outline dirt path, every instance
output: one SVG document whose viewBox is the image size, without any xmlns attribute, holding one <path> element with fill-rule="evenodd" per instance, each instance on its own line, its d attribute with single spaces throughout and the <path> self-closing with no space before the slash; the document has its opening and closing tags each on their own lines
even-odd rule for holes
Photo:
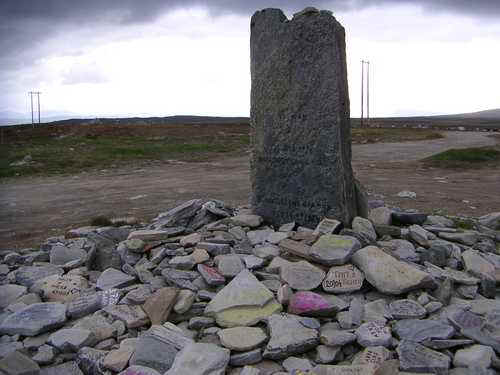
<svg viewBox="0 0 500 375">
<path fill-rule="evenodd" d="M 99 215 L 114 216 L 132 215 L 147 220 L 179 203 L 196 197 L 221 199 L 234 205 L 247 204 L 249 192 L 248 156 L 207 163 L 177 163 L 159 164 L 80 174 L 75 176 L 12 179 L 0 183 L 0 248 L 35 246 L 48 237 L 62 234 L 66 229 L 89 224 L 91 218 Z M 431 169 L 422 169 L 417 160 L 435 153 L 451 148 L 491 145 L 496 141 L 483 133 L 463 132 L 445 132 L 446 138 L 431 141 L 357 145 L 353 145 L 353 166 L 358 177 L 371 193 L 373 198 L 383 198 L 387 203 L 406 208 L 417 208 L 430 213 L 438 207 L 451 214 L 464 214 L 476 216 L 490 212 L 500 210 L 500 169 L 457 171 Z M 395 196 L 400 190 L 410 190 L 417 193 L 417 199 L 403 199 Z"/>
</svg>

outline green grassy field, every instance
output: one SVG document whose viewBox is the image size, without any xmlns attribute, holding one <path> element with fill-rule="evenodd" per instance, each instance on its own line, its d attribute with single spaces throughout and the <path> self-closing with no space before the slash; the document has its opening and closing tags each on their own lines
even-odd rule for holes
<svg viewBox="0 0 500 375">
<path fill-rule="evenodd" d="M 4 128 L 3 142 L 0 146 L 0 178 L 23 176 L 40 176 L 77 173 L 82 171 L 99 169 L 157 161 L 175 160 L 186 161 L 204 161 L 234 155 L 244 155 L 250 146 L 250 128 L 248 124 L 223 124 L 177 125 L 42 125 L 34 129 L 29 126 Z M 433 139 L 442 137 L 440 133 L 431 130 L 409 129 L 352 129 L 352 143 L 392 142 Z M 22 161 L 27 155 L 31 160 L 26 163 L 18 165 L 11 164 Z"/>
<path fill-rule="evenodd" d="M 451 149 L 434 155 L 423 160 L 424 163 L 431 166 L 442 168 L 465 168 L 492 167 L 500 165 L 500 146 L 494 147 L 482 147 L 458 149 Z"/>
</svg>

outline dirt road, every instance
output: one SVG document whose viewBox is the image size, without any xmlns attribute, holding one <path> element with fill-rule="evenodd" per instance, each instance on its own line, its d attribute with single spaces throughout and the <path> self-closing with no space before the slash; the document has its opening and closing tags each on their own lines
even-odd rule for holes
<svg viewBox="0 0 500 375">
<path fill-rule="evenodd" d="M 194 198 L 218 198 L 234 205 L 247 204 L 249 192 L 249 170 L 248 155 L 206 163 L 178 163 L 174 162 L 107 170 L 62 177 L 22 178 L 5 180 L 0 185 L 0 248 L 35 246 L 48 237 L 61 234 L 67 229 L 88 224 L 91 219 L 99 215 L 114 216 L 132 215 L 147 220 L 183 201 Z M 465 132 L 444 132 L 445 138 L 431 141 L 353 145 L 353 166 L 357 176 L 370 192 L 373 199 L 382 198 L 389 204 L 405 208 L 417 208 L 426 212 L 432 212 L 439 208 L 446 213 L 477 216 L 494 211 L 500 211 L 500 169 L 489 169 L 456 171 L 436 169 L 424 169 L 417 160 L 441 151 L 452 148 L 492 145 L 496 142 L 485 133 Z M 417 193 L 417 199 L 399 198 L 395 196 L 401 190 L 409 190 Z"/>
</svg>

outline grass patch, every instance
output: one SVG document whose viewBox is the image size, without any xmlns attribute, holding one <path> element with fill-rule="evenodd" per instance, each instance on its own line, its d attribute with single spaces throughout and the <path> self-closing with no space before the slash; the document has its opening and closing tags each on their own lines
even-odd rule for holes
<svg viewBox="0 0 500 375">
<path fill-rule="evenodd" d="M 444 168 L 467 168 L 488 167 L 492 167 L 500 165 L 500 147 L 482 147 L 458 149 L 451 149 L 431 156 L 423 160 L 424 163 L 430 166 Z"/>
<path fill-rule="evenodd" d="M 9 136 L 0 147 L 0 178 L 20 176 L 70 174 L 83 171 L 106 168 L 140 162 L 175 160 L 190 161 L 198 161 L 209 160 L 218 156 L 230 153 L 243 153 L 248 147 L 250 142 L 247 127 L 242 128 L 238 125 L 231 126 L 225 125 L 220 127 L 208 125 L 203 128 L 187 125 L 183 128 L 168 126 L 109 126 L 102 128 L 82 125 L 58 129 L 48 128 L 35 130 L 28 128 L 15 130 L 11 129 Z M 31 161 L 18 165 L 11 164 L 23 160 L 27 155 L 31 156 Z"/>
<path fill-rule="evenodd" d="M 418 129 L 384 128 L 352 128 L 351 131 L 352 142 L 360 144 L 373 143 L 416 141 L 422 141 L 443 138 L 444 136 L 440 133 L 436 131 L 427 129 Z"/>
<path fill-rule="evenodd" d="M 104 227 L 113 226 L 113 224 L 112 222 L 108 217 L 104 216 L 99 216 L 92 218 L 90 221 L 90 225 L 93 226 L 100 227 Z"/>
<path fill-rule="evenodd" d="M 456 227 L 465 230 L 474 230 L 475 228 L 475 223 L 474 221 L 470 219 L 465 219 L 456 218 L 452 219 Z"/>
</svg>

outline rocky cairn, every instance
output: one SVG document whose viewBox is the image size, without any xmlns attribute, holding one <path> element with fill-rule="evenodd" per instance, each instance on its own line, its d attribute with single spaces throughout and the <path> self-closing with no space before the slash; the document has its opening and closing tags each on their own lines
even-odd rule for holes
<svg viewBox="0 0 500 375">
<path fill-rule="evenodd" d="M 262 374 L 405 374 L 418 373 L 455 374 L 495 374 L 500 367 L 500 301 L 496 295 L 500 273 L 500 212 L 474 220 L 473 229 L 461 230 L 449 218 L 397 211 L 384 207 L 372 209 L 368 219 L 356 217 L 348 228 L 327 217 L 314 228 L 301 227 L 292 222 L 273 228 L 247 208 L 233 209 L 219 201 L 194 199 L 160 215 L 150 223 L 108 227 L 87 227 L 70 230 L 65 237 L 50 238 L 36 249 L 0 250 L 0 374 L 123 374 L 255 375 Z"/>
</svg>

